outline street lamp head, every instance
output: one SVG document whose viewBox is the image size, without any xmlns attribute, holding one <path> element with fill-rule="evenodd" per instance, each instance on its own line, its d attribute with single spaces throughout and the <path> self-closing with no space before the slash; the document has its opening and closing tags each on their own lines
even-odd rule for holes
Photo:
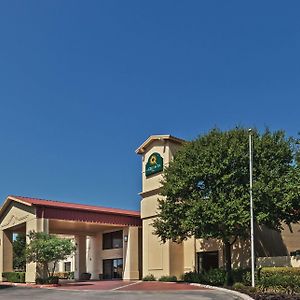
<svg viewBox="0 0 300 300">
<path fill-rule="evenodd" d="M 248 131 L 250 134 L 252 132 L 252 128 L 249 128 Z"/>
</svg>

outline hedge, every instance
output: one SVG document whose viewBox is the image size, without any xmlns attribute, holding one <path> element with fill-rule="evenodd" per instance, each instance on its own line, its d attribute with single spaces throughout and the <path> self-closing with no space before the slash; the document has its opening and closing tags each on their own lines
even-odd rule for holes
<svg viewBox="0 0 300 300">
<path fill-rule="evenodd" d="M 258 287 L 263 291 L 270 291 L 278 293 L 283 293 L 292 294 L 299 293 L 300 291 L 300 276 L 296 275 L 283 275 L 278 273 L 270 276 L 261 277 L 258 283 Z"/>
<path fill-rule="evenodd" d="M 222 286 L 225 284 L 226 280 L 226 272 L 223 268 L 220 268 L 216 269 L 212 269 L 207 272 L 200 273 L 194 272 L 185 273 L 183 276 L 183 280 L 187 282 L 207 284 L 217 286 Z M 232 269 L 232 271 L 231 271 L 234 283 L 237 282 L 243 283 L 243 284 L 247 285 L 251 284 L 251 274 L 249 269 L 244 269 L 240 268 L 238 269 Z"/>
<path fill-rule="evenodd" d="M 170 276 L 164 275 L 166 276 L 161 276 L 159 279 L 159 281 L 166 282 L 177 282 L 177 277 L 175 276 Z"/>
<path fill-rule="evenodd" d="M 37 283 L 35 284 L 41 284 L 39 285 L 48 284 L 58 284 L 59 282 L 59 277 L 57 276 L 50 276 L 46 278 L 39 278 L 41 277 L 36 278 L 35 282 Z"/>
<path fill-rule="evenodd" d="M 8 282 L 21 283 L 25 283 L 25 272 L 3 272 L 2 275 Z"/>
<path fill-rule="evenodd" d="M 300 268 L 298 267 L 262 267 L 259 271 L 259 277 L 267 277 L 275 275 L 279 275 L 300 276 Z"/>
</svg>

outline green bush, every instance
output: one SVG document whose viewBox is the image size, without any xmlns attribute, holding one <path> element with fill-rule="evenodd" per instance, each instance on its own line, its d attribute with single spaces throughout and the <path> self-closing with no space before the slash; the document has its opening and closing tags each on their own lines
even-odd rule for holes
<svg viewBox="0 0 300 300">
<path fill-rule="evenodd" d="M 233 287 L 233 289 L 237 290 L 241 290 L 245 289 L 245 285 L 244 284 L 240 282 L 235 282 L 237 283 L 234 283 L 232 287 Z"/>
<path fill-rule="evenodd" d="M 193 272 L 186 272 L 188 273 L 184 273 L 182 277 L 183 281 L 191 283 L 202 283 L 203 281 L 203 275 L 201 273 Z"/>
<path fill-rule="evenodd" d="M 251 269 L 247 268 L 239 268 L 235 269 L 232 269 L 232 275 L 234 284 L 235 283 L 242 283 L 245 285 L 251 285 Z"/>
<path fill-rule="evenodd" d="M 183 280 L 187 282 L 194 283 L 199 283 L 212 285 L 223 286 L 226 278 L 226 273 L 224 269 L 212 269 L 207 272 L 202 273 L 192 272 L 185 273 L 183 276 Z"/>
<path fill-rule="evenodd" d="M 21 283 L 25 283 L 25 272 L 3 272 L 2 275 L 8 282 Z"/>
<path fill-rule="evenodd" d="M 204 276 L 204 283 L 207 284 L 217 286 L 223 286 L 225 282 L 226 278 L 226 272 L 224 269 L 218 268 L 220 269 L 211 269 L 207 272 L 203 274 Z"/>
<path fill-rule="evenodd" d="M 74 279 L 75 278 L 74 275 L 74 271 L 70 271 L 72 272 L 68 272 L 68 277 L 66 278 L 70 279 Z"/>
<path fill-rule="evenodd" d="M 177 282 L 177 277 L 175 276 L 161 276 L 159 279 L 159 281 L 166 282 Z"/>
<path fill-rule="evenodd" d="M 49 276 L 47 279 L 47 283 L 50 284 L 58 284 L 59 280 L 59 277 L 57 276 Z"/>
<path fill-rule="evenodd" d="M 224 285 L 226 281 L 226 271 L 222 268 L 218 268 L 220 269 L 212 269 L 207 272 L 202 273 L 192 272 L 185 273 L 182 277 L 182 279 L 186 282 L 200 283 L 204 284 L 220 286 Z M 240 268 L 238 269 L 232 269 L 232 272 L 233 282 L 239 282 L 244 284 L 245 285 L 251 285 L 251 273 L 249 269 L 244 269 Z"/>
<path fill-rule="evenodd" d="M 264 267 L 260 269 L 259 272 L 260 277 L 267 277 L 275 275 L 273 274 L 287 275 L 300 276 L 300 268 L 292 267 Z"/>
<path fill-rule="evenodd" d="M 258 286 L 263 292 L 267 291 L 279 293 L 281 292 L 289 294 L 293 294 L 298 293 L 300 292 L 300 276 L 296 275 L 283 275 L 279 273 L 267 276 L 262 276 L 258 282 Z"/>
<path fill-rule="evenodd" d="M 145 281 L 156 281 L 156 279 L 153 274 L 148 274 L 150 275 L 146 275 L 145 278 L 144 276 L 142 280 Z"/>
<path fill-rule="evenodd" d="M 35 279 L 35 283 L 40 285 L 45 284 L 46 284 L 46 279 L 38 277 Z"/>
<path fill-rule="evenodd" d="M 50 276 L 46 278 L 39 278 L 39 277 L 35 279 L 36 284 L 41 284 L 39 285 L 48 284 L 58 284 L 59 280 L 59 277 L 57 276 Z"/>
</svg>

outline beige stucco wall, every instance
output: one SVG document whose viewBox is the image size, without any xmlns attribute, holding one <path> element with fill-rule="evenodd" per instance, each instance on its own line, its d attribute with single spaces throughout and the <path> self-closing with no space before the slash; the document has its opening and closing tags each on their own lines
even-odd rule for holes
<svg viewBox="0 0 300 300">
<path fill-rule="evenodd" d="M 160 240 L 153 233 L 153 229 L 151 224 L 157 214 L 158 206 L 158 199 L 163 198 L 159 195 L 161 185 L 162 173 L 157 174 L 146 177 L 145 172 L 145 166 L 152 153 L 157 152 L 164 158 L 164 166 L 167 166 L 181 146 L 169 140 L 155 140 L 146 147 L 145 151 L 142 155 L 142 191 L 140 194 L 142 198 L 141 203 L 141 216 L 143 220 L 143 276 L 152 274 L 158 277 L 165 275 L 174 275 L 179 276 L 185 272 L 193 271 L 197 268 L 196 253 L 207 251 L 219 251 L 219 267 L 223 266 L 224 260 L 223 246 L 222 242 L 214 239 L 207 240 L 191 238 L 185 241 L 180 245 L 169 242 L 162 244 Z M 249 246 L 249 241 L 238 241 L 233 245 L 232 258 L 233 267 L 241 267 L 248 266 L 250 257 Z"/>
<path fill-rule="evenodd" d="M 161 186 L 162 176 L 163 172 L 146 177 L 145 172 L 146 163 L 153 152 L 158 152 L 163 158 L 164 167 L 167 167 L 179 145 L 169 140 L 154 140 L 146 149 L 142 156 L 142 175 L 141 210 L 141 216 L 143 220 L 143 276 L 151 274 L 158 278 L 164 275 L 175 275 L 179 277 L 183 272 L 184 266 L 184 248 L 183 244 L 179 245 L 168 241 L 164 245 L 157 236 L 153 234 L 153 229 L 152 224 L 154 219 L 157 214 L 158 202 L 158 198 L 162 198 L 159 194 L 159 190 Z"/>
<path fill-rule="evenodd" d="M 170 274 L 170 252 L 169 241 L 163 244 L 156 235 L 153 234 L 153 229 L 152 225 L 153 219 L 144 219 L 143 222 L 143 276 L 151 274 L 158 278 L 161 276 Z"/>
<path fill-rule="evenodd" d="M 29 234 L 30 231 L 34 231 L 38 232 L 43 231 L 47 233 L 49 228 L 47 219 L 37 219 L 35 215 L 35 209 L 26 205 L 13 201 L 8 206 L 2 215 L 0 221 L 0 237 L 1 241 L 0 252 L 0 272 L 8 271 L 12 271 L 12 263 L 13 257 L 11 240 L 12 242 L 12 232 L 20 226 L 26 227 L 26 234 Z M 26 282 L 35 282 L 36 272 L 36 263 L 30 263 L 26 265 Z M 1 276 L 0 280 L 2 280 Z M 28 243 L 28 236 L 27 241 Z"/>
<path fill-rule="evenodd" d="M 139 266 L 140 268 L 139 261 L 139 256 L 141 255 L 139 247 L 139 228 L 137 227 L 128 227 L 124 229 L 123 234 L 123 241 L 124 245 L 123 250 L 123 262 L 124 266 L 123 275 L 123 279 L 128 280 L 135 280 L 139 279 L 140 273 Z M 124 236 L 127 236 L 127 242 L 125 241 L 124 240 Z"/>
</svg>

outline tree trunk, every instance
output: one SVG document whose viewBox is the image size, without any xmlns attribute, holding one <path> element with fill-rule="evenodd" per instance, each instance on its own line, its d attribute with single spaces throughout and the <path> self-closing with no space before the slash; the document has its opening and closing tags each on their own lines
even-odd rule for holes
<svg viewBox="0 0 300 300">
<path fill-rule="evenodd" d="M 49 276 L 54 276 L 55 269 L 56 267 L 56 263 L 58 262 L 54 261 L 51 275 Z"/>
<path fill-rule="evenodd" d="M 43 278 L 45 279 L 50 276 L 50 273 L 48 263 L 44 263 L 43 266 Z"/>
<path fill-rule="evenodd" d="M 232 286 L 233 282 L 232 274 L 231 259 L 231 243 L 228 241 L 224 241 L 225 258 L 225 262 L 226 278 L 226 282 L 225 282 L 227 286 Z"/>
</svg>

